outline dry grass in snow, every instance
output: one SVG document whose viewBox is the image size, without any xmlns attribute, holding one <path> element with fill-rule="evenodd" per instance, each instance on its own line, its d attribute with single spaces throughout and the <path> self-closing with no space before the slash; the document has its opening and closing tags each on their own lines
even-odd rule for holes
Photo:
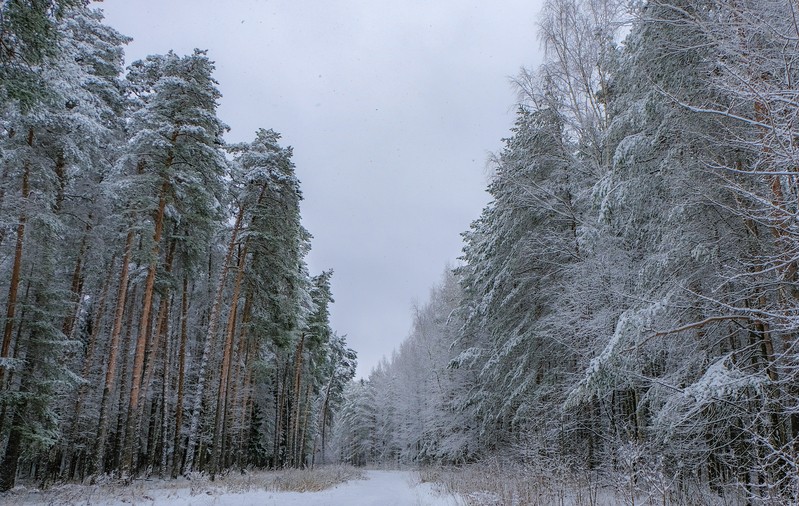
<svg viewBox="0 0 799 506">
<path fill-rule="evenodd" d="M 556 505 L 569 506 L 614 506 L 618 503 L 601 490 L 596 480 L 589 476 L 564 478 L 542 473 L 534 473 L 520 466 L 502 466 L 495 463 L 489 464 L 477 464 L 459 468 L 426 468 L 419 471 L 423 482 L 432 482 L 441 484 L 448 493 L 457 494 L 467 506 L 552 506 Z"/>
<path fill-rule="evenodd" d="M 310 470 L 257 471 L 244 473 L 232 472 L 224 476 L 218 476 L 213 482 L 204 474 L 195 473 L 188 478 L 180 478 L 173 480 L 151 479 L 134 480 L 130 485 L 124 486 L 112 480 L 102 480 L 96 485 L 68 484 L 56 485 L 44 491 L 20 485 L 5 494 L 0 494 L 0 504 L 30 505 L 124 504 L 159 503 L 170 498 L 199 497 L 215 497 L 261 491 L 278 492 L 316 492 L 328 489 L 347 481 L 364 478 L 363 471 L 349 466 L 325 466 Z"/>
<path fill-rule="evenodd" d="M 678 490 L 639 471 L 633 483 L 629 476 L 621 473 L 610 476 L 602 476 L 596 473 L 571 471 L 566 469 L 549 469 L 495 462 L 487 462 L 455 468 L 427 467 L 419 471 L 422 482 L 438 483 L 442 486 L 444 492 L 458 496 L 466 506 L 723 506 L 739 506 L 747 503 L 740 495 L 730 494 L 723 496 L 710 492 L 707 487 L 695 486 Z"/>
</svg>

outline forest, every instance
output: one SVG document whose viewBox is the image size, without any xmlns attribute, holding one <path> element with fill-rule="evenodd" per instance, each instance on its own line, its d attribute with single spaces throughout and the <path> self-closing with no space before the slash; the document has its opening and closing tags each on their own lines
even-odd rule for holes
<svg viewBox="0 0 799 506">
<path fill-rule="evenodd" d="M 364 381 L 350 384 L 336 429 L 345 459 L 357 464 L 386 462 L 458 465 L 501 458 L 554 475 L 556 469 L 620 480 L 636 491 L 658 490 L 664 504 L 710 504 L 712 497 L 735 504 L 799 504 L 799 296 L 797 272 L 799 255 L 799 14 L 796 2 L 764 0 L 651 0 L 630 3 L 612 0 L 546 0 L 538 29 L 545 52 L 544 63 L 517 76 L 519 99 L 515 128 L 491 161 L 492 174 L 488 190 L 493 200 L 465 233 L 461 264 L 444 277 L 414 314 L 414 327 L 405 343 Z M 634 490 L 624 504 L 636 504 Z"/>
<path fill-rule="evenodd" d="M 320 454 L 344 388 L 354 375 L 356 355 L 329 325 L 331 270 L 311 276 L 304 261 L 312 239 L 300 221 L 301 188 L 294 171 L 291 148 L 281 146 L 278 132 L 260 128 L 250 143 L 228 144 L 222 139 L 227 127 L 216 115 L 219 95 L 213 76 L 214 65 L 202 50 L 182 57 L 172 52 L 135 61 L 123 72 L 125 36 L 102 23 L 102 14 L 80 1 L 2 2 L 0 84 L 0 264 L 3 314 L 0 356 L 0 491 L 11 489 L 20 478 L 49 483 L 109 474 L 125 480 L 142 475 L 179 476 L 202 471 L 212 476 L 229 468 L 306 466 Z"/>
<path fill-rule="evenodd" d="M 48 483 L 111 475 L 124 481 L 143 475 L 219 474 L 231 469 L 305 467 L 336 460 L 360 466 L 393 465 L 459 466 L 497 460 L 624 481 L 634 492 L 658 488 L 665 504 L 695 504 L 698 497 L 716 497 L 730 504 L 798 504 L 799 498 L 799 132 L 799 7 L 790 0 L 545 0 L 538 27 L 545 61 L 518 74 L 516 124 L 491 161 L 490 202 L 463 235 L 463 255 L 415 310 L 407 341 L 364 379 L 354 380 L 356 355 L 330 326 L 331 270 L 311 275 L 304 260 L 312 242 L 300 219 L 301 192 L 289 149 L 274 130 L 259 129 L 250 143 L 228 144 L 222 139 L 227 127 L 215 114 L 220 96 L 207 53 L 153 55 L 122 69 L 126 37 L 102 23 L 102 15 L 80 0 L 3 1 L 0 22 L 0 299 L 3 311 L 0 357 L 0 492 L 22 479 Z"/>
</svg>

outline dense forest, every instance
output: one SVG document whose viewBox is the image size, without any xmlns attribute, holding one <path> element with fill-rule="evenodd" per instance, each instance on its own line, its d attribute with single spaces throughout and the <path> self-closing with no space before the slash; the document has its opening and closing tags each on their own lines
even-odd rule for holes
<svg viewBox="0 0 799 506">
<path fill-rule="evenodd" d="M 355 374 L 355 354 L 329 325 L 331 271 L 310 275 L 304 260 L 312 239 L 300 221 L 301 192 L 292 161 L 292 149 L 279 145 L 280 135 L 273 130 L 259 129 L 250 143 L 228 144 L 222 138 L 228 127 L 215 114 L 220 95 L 213 77 L 214 66 L 202 50 L 182 57 L 171 52 L 134 62 L 123 72 L 125 36 L 102 23 L 102 14 L 78 0 L 3 2 L 0 20 L 0 274 L 2 346 L 0 350 L 0 491 L 10 489 L 20 477 L 44 483 L 110 474 L 124 480 L 143 475 L 175 476 L 200 471 L 212 476 L 232 467 L 305 467 L 324 457 L 325 440 L 345 387 Z"/>
<path fill-rule="evenodd" d="M 704 503 L 695 492 L 750 499 L 747 503 L 792 504 L 799 502 L 799 289 L 799 177 L 799 9 L 795 2 L 776 0 L 651 0 L 630 3 L 614 0 L 546 0 L 539 27 L 546 58 L 539 68 L 524 70 L 515 81 L 520 97 L 515 127 L 492 162 L 493 172 L 488 189 L 493 199 L 465 234 L 461 266 L 446 274 L 427 304 L 416 309 L 413 329 L 407 341 L 366 380 L 349 385 L 336 429 L 342 458 L 354 463 L 406 462 L 458 464 L 499 457 L 546 468 L 625 476 L 630 487 L 660 487 L 680 504 Z"/>
<path fill-rule="evenodd" d="M 698 493 L 772 504 L 799 503 L 799 93 L 799 7 L 786 0 L 546 0 L 539 26 L 545 62 L 516 77 L 519 100 L 514 128 L 491 162 L 490 202 L 464 235 L 463 256 L 415 311 L 412 331 L 402 346 L 363 380 L 353 381 L 356 355 L 330 327 L 331 270 L 311 276 L 304 261 L 312 240 L 300 220 L 301 193 L 289 147 L 280 146 L 280 134 L 262 128 L 250 143 L 226 144 L 212 64 L 205 53 L 153 55 L 122 69 L 126 37 L 102 23 L 102 15 L 79 0 L 4 1 L 0 13 L 0 252 L 0 492 L 24 478 L 44 483 L 107 475 L 127 480 L 142 475 L 218 474 L 232 468 L 304 467 L 336 459 L 355 464 L 462 464 L 497 458 L 547 468 L 625 477 L 630 488 L 658 487 L 681 504 Z"/>
</svg>

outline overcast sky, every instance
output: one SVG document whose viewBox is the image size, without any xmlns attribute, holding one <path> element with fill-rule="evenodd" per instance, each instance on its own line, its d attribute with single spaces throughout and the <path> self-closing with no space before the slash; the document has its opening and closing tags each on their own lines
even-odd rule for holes
<svg viewBox="0 0 799 506">
<path fill-rule="evenodd" d="M 184 55 L 196 48 L 208 49 L 222 95 L 218 116 L 231 127 L 228 142 L 250 141 L 258 128 L 271 128 L 282 133 L 284 144 L 294 146 L 294 158 L 304 195 L 302 210 L 304 224 L 314 236 L 309 264 L 312 273 L 334 268 L 332 326 L 359 353 L 359 376 L 363 376 L 406 337 L 411 327 L 413 303 L 425 303 L 431 286 L 438 283 L 447 264 L 455 266 L 462 247 L 460 235 L 488 202 L 486 161 L 490 152 L 497 151 L 513 123 L 516 95 L 509 81 L 524 66 L 535 66 L 541 53 L 535 27 L 541 0 L 402 0 L 109 0 L 95 5 L 105 10 L 107 23 L 134 39 L 127 49 L 127 62 L 171 50 Z"/>
</svg>

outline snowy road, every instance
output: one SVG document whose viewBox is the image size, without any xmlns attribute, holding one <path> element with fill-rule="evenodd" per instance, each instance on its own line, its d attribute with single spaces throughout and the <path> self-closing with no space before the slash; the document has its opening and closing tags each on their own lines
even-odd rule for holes
<svg viewBox="0 0 799 506">
<path fill-rule="evenodd" d="M 366 471 L 366 480 L 354 480 L 343 484 L 333 489 L 315 493 L 283 493 L 263 492 L 255 494 L 243 494 L 239 497 L 231 496 L 220 497 L 219 505 L 230 498 L 231 502 L 223 504 L 240 505 L 310 506 L 454 506 L 461 504 L 451 496 L 444 496 L 437 493 L 430 484 L 419 484 L 418 479 L 413 473 L 405 471 Z"/>
<path fill-rule="evenodd" d="M 316 492 L 276 492 L 259 489 L 257 479 L 249 484 L 254 486 L 251 490 L 234 492 L 230 482 L 227 487 L 220 487 L 206 482 L 202 484 L 186 481 L 164 481 L 140 482 L 130 487 L 104 487 L 69 485 L 54 488 L 44 493 L 33 491 L 18 490 L 15 494 L 6 496 L 0 495 L 0 504 L 14 504 L 18 506 L 67 505 L 142 506 L 312 506 L 460 506 L 464 504 L 452 496 L 438 493 L 434 485 L 429 483 L 419 483 L 418 475 L 411 471 L 373 471 L 365 471 L 365 479 L 354 479 L 327 490 Z"/>
<path fill-rule="evenodd" d="M 437 493 L 431 484 L 419 484 L 415 473 L 408 471 L 366 471 L 366 480 L 352 480 L 325 491 L 311 493 L 254 491 L 239 493 L 204 493 L 192 495 L 188 489 L 152 490 L 145 496 L 131 501 L 135 505 L 205 506 L 216 505 L 245 506 L 412 506 L 459 506 L 461 503 L 453 497 Z M 99 503 L 131 506 L 130 500 L 104 502 L 101 498 Z"/>
</svg>

